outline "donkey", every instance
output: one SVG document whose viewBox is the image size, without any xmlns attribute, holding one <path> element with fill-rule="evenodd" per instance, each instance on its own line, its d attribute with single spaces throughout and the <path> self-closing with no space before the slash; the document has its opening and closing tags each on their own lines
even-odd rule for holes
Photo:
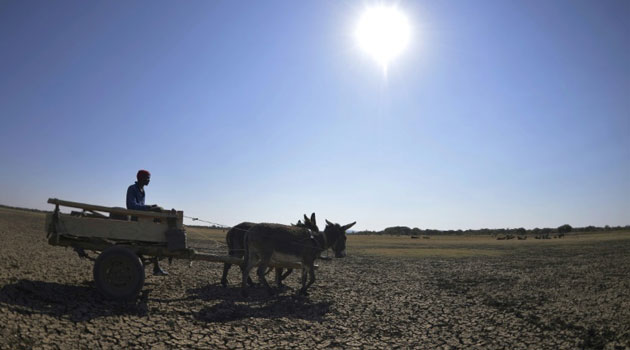
<svg viewBox="0 0 630 350">
<path fill-rule="evenodd" d="M 313 232 L 320 232 L 318 227 L 316 223 L 315 213 L 312 213 L 310 219 L 304 213 L 304 224 L 299 220 L 294 226 L 306 228 Z M 276 283 L 278 288 L 282 288 L 282 281 L 292 273 L 293 269 L 289 268 L 287 269 L 286 273 L 282 274 L 283 268 L 276 268 Z"/>
<path fill-rule="evenodd" d="M 346 257 L 346 230 L 356 224 L 355 222 L 342 226 L 326 221 L 327 225 L 324 232 L 314 232 L 302 227 L 263 223 L 252 226 L 245 236 L 245 244 L 246 250 L 243 263 L 244 267 L 242 278 L 242 295 L 247 298 L 247 283 L 251 269 L 258 263 L 257 273 L 260 283 L 266 287 L 271 295 L 273 291 L 265 279 L 265 271 L 271 262 L 291 262 L 300 261 L 302 265 L 302 287 L 299 291 L 298 295 L 307 295 L 307 290 L 315 281 L 314 262 L 320 255 L 322 251 L 332 247 L 336 258 Z M 307 274 L 310 276 L 307 285 Z"/>
<path fill-rule="evenodd" d="M 226 235 L 226 241 L 228 248 L 228 255 L 234 257 L 242 258 L 245 253 L 245 245 L 244 241 L 245 233 L 256 224 L 249 222 L 243 222 L 231 228 Z M 319 229 L 316 223 L 315 213 L 312 213 L 309 219 L 304 213 L 304 224 L 299 220 L 294 226 L 305 228 L 319 233 Z M 276 283 L 280 289 L 282 282 L 292 271 L 292 269 L 288 269 L 286 273 L 282 274 L 282 269 L 278 268 L 276 271 Z M 224 263 L 224 267 L 221 281 L 222 287 L 227 287 L 228 282 L 227 277 L 229 271 L 232 265 L 231 263 Z M 253 285 L 252 281 L 248 276 L 248 284 Z M 241 266 L 242 271 L 244 266 Z"/>
</svg>

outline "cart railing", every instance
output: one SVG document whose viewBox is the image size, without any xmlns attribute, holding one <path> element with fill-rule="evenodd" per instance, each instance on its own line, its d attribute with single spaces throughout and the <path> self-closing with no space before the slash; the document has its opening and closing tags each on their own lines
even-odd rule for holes
<svg viewBox="0 0 630 350">
<path fill-rule="evenodd" d="M 183 211 L 177 211 L 157 212 L 136 210 L 132 210 L 123 208 L 102 206 L 77 202 L 62 200 L 54 198 L 49 198 L 48 203 L 67 207 L 85 209 L 83 210 L 105 212 L 122 215 L 126 215 L 138 217 L 157 218 L 183 218 Z"/>
</svg>

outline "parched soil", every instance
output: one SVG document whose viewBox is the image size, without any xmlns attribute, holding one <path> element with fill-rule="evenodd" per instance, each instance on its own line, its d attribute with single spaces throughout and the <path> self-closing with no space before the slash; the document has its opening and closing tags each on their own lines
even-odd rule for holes
<svg viewBox="0 0 630 350">
<path fill-rule="evenodd" d="M 229 288 L 220 287 L 221 265 L 216 263 L 177 261 L 163 264 L 170 274 L 166 277 L 153 277 L 148 266 L 146 283 L 141 297 L 135 302 L 121 303 L 104 300 L 93 287 L 91 261 L 81 259 L 70 249 L 49 246 L 45 239 L 43 214 L 0 208 L 0 349 L 264 349 L 630 349 L 630 240 L 627 235 L 616 240 L 566 245 L 537 245 L 498 256 L 451 258 L 428 257 L 417 259 L 389 258 L 351 254 L 347 258 L 320 262 L 316 281 L 307 297 L 295 297 L 300 274 L 295 273 L 287 279 L 288 288 L 269 298 L 263 289 L 255 288 L 248 299 L 241 298 L 237 283 L 240 277 L 238 267 L 231 270 Z M 213 242 L 193 242 L 211 248 L 218 246 Z"/>
</svg>

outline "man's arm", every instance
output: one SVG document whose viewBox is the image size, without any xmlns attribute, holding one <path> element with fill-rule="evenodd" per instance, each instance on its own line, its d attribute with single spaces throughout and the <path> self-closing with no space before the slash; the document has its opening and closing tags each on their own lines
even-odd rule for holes
<svg viewBox="0 0 630 350">
<path fill-rule="evenodd" d="M 127 209 L 136 210 L 141 210 L 145 211 L 150 209 L 150 206 L 142 204 L 138 200 L 137 190 L 135 186 L 131 185 L 128 189 L 126 199 L 126 203 Z"/>
</svg>

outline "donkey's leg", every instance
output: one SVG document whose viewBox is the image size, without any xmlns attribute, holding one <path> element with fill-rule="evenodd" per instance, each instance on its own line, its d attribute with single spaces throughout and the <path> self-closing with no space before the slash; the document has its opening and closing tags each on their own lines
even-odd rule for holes
<svg viewBox="0 0 630 350">
<path fill-rule="evenodd" d="M 228 271 L 230 270 L 231 266 L 231 264 L 229 263 L 224 263 L 223 274 L 222 273 L 221 283 L 223 287 L 227 287 L 228 282 L 227 279 Z"/>
<path fill-rule="evenodd" d="M 293 269 L 287 269 L 286 273 L 284 273 L 281 277 L 281 281 L 285 279 L 286 279 L 286 277 L 292 273 Z"/>
<path fill-rule="evenodd" d="M 282 288 L 282 268 L 276 268 L 275 271 L 275 281 L 278 288 Z"/>
<path fill-rule="evenodd" d="M 254 286 L 254 282 L 253 281 L 250 277 L 248 273 L 247 282 L 249 286 Z M 245 265 L 240 265 L 241 272 L 242 270 L 243 272 L 244 266 Z"/>
<path fill-rule="evenodd" d="M 269 263 L 269 258 L 262 258 L 259 265 L 257 270 L 257 274 L 259 279 L 259 281 L 263 286 L 267 288 L 268 293 L 273 296 L 273 291 L 272 289 L 266 280 L 265 275 L 266 270 Z"/>
<path fill-rule="evenodd" d="M 304 295 L 308 295 L 307 289 L 315 282 L 314 268 L 314 264 L 315 263 L 311 262 L 310 263 L 304 264 L 303 270 L 302 281 L 302 289 L 300 290 L 300 294 Z M 309 278 L 308 284 L 306 284 L 306 276 L 308 270 Z"/>
<path fill-rule="evenodd" d="M 223 274 L 221 279 L 221 283 L 223 287 L 226 287 L 228 283 L 227 276 L 232 264 L 228 263 L 224 263 L 224 265 Z M 248 274 L 247 280 L 247 284 L 248 282 L 249 286 L 253 286 L 254 284 Z M 242 257 L 243 258 L 246 256 L 239 254 L 234 254 L 230 253 L 230 256 L 241 258 Z M 244 261 L 241 265 L 239 265 L 242 274 L 244 271 L 245 266 L 245 262 Z"/>
<path fill-rule="evenodd" d="M 306 288 L 307 270 L 305 266 L 303 266 L 302 269 L 302 273 L 301 280 L 302 288 L 299 290 L 298 295 L 306 295 Z"/>
<path fill-rule="evenodd" d="M 314 264 L 312 261 L 309 265 L 309 274 L 310 276 L 309 281 L 306 287 L 308 288 L 309 287 L 315 282 L 315 273 Z"/>
<path fill-rule="evenodd" d="M 263 261 L 262 260 L 258 268 L 257 269 L 257 273 L 259 281 L 264 287 L 270 288 L 270 287 L 265 277 L 265 272 L 267 267 L 264 264 L 266 263 Z"/>
<path fill-rule="evenodd" d="M 242 274 L 241 293 L 243 297 L 247 297 L 248 293 L 247 289 L 248 281 L 250 281 L 249 274 L 254 265 L 255 261 L 254 262 L 255 258 L 252 252 L 247 254 L 245 254 L 243 264 L 241 268 Z"/>
</svg>

